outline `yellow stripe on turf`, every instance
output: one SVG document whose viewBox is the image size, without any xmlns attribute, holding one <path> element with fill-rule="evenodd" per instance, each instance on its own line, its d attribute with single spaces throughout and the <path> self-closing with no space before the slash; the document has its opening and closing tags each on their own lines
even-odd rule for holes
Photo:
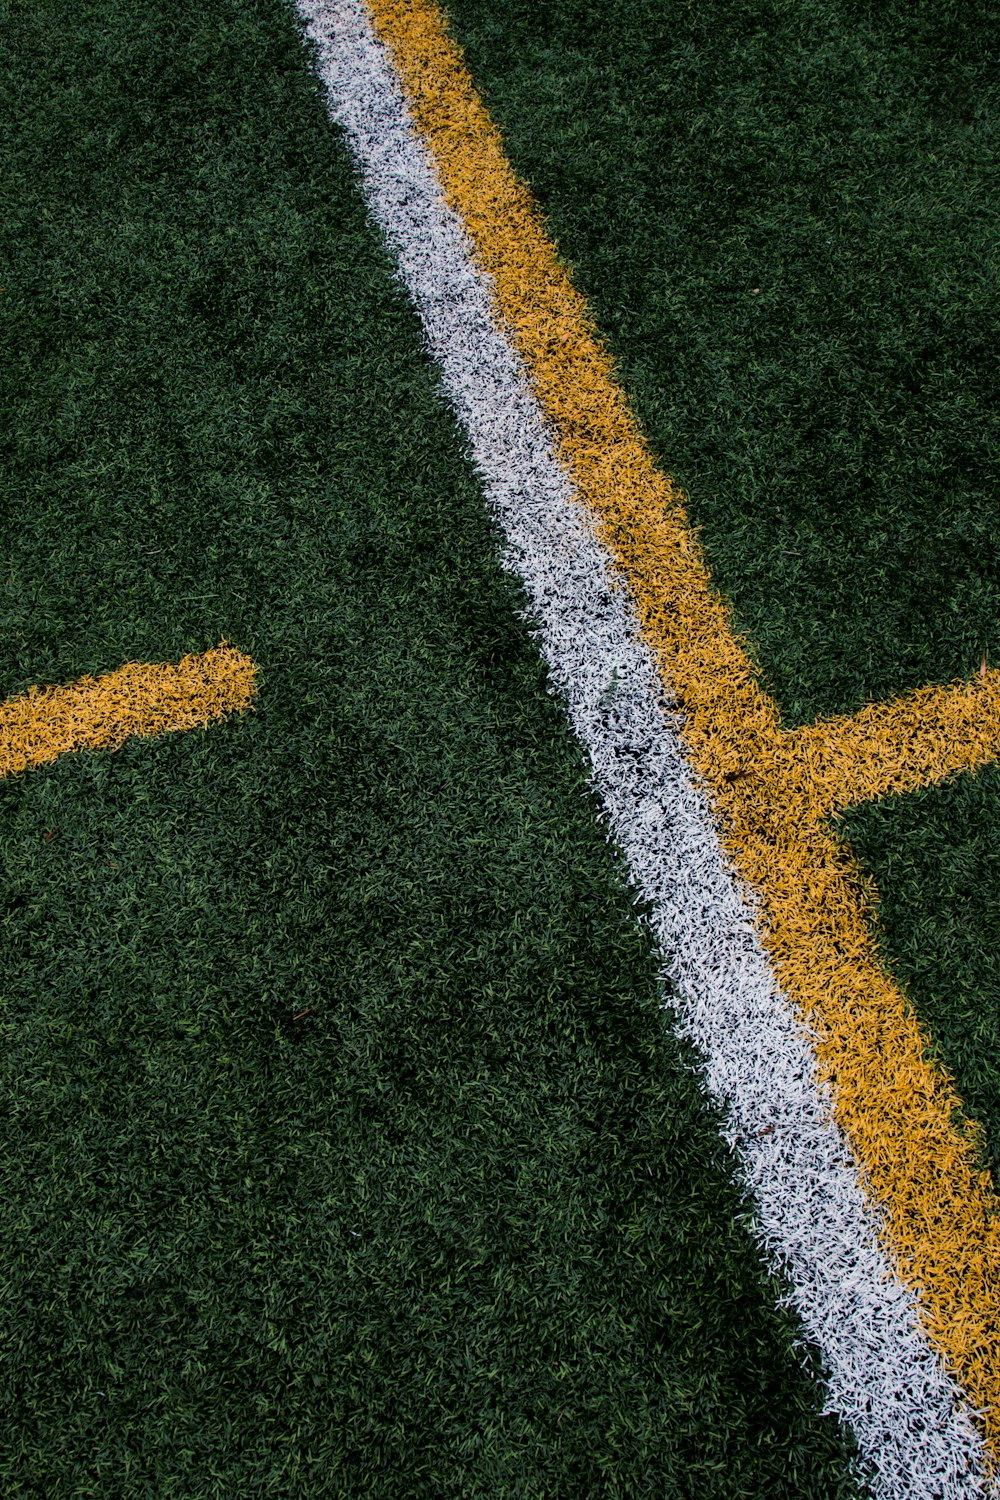
<svg viewBox="0 0 1000 1500">
<path fill-rule="evenodd" d="M 984 671 L 970 682 L 924 688 L 890 703 L 869 705 L 854 715 L 825 720 L 782 734 L 774 773 L 786 784 L 794 784 L 809 801 L 810 816 L 820 817 L 875 798 L 913 791 L 961 771 L 974 772 L 997 759 L 1000 748 L 1000 671 Z"/>
<path fill-rule="evenodd" d="M 203 726 L 251 706 L 257 671 L 252 659 L 225 643 L 202 654 L 184 656 L 177 665 L 131 662 L 98 677 L 84 676 L 66 686 L 34 687 L 0 705 L 0 779 L 49 762 L 73 750 L 119 749 L 127 739 L 137 736 L 147 737 Z"/>
<path fill-rule="evenodd" d="M 995 673 L 971 687 L 937 688 L 800 731 L 785 732 L 716 591 L 676 486 L 659 471 L 622 392 L 584 302 L 561 265 L 532 198 L 512 173 L 500 140 L 433 0 L 369 0 L 378 31 L 394 57 L 418 128 L 428 142 L 449 203 L 461 217 L 552 426 L 560 454 L 633 594 L 645 635 L 686 718 L 685 738 L 694 764 L 716 795 L 726 844 L 740 872 L 758 891 L 764 940 L 785 990 L 813 1025 L 821 1069 L 834 1085 L 837 1114 L 885 1216 L 885 1236 L 902 1275 L 918 1290 L 928 1330 L 984 1418 L 994 1453 L 1000 1436 L 1000 1215 L 990 1176 L 980 1165 L 981 1132 L 961 1117 L 958 1093 L 942 1068 L 929 1058 L 918 1023 L 877 959 L 867 885 L 826 822 L 830 812 L 863 798 L 914 788 L 995 758 L 1000 750 L 1000 691 Z"/>
</svg>

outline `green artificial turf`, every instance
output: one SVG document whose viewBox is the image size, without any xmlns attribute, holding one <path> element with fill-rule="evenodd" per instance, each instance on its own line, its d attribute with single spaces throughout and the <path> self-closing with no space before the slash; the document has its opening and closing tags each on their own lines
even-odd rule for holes
<svg viewBox="0 0 1000 1500">
<path fill-rule="evenodd" d="M 1000 180 L 1000 4 L 826 0 L 601 1 L 445 1 L 452 26 L 519 173 L 531 186 L 616 358 L 629 396 L 666 469 L 682 482 L 716 582 L 729 598 L 789 726 L 974 672 L 983 657 L 1000 666 L 1000 298 Z M 1000 1162 L 1000 934 L 996 914 L 1000 901 L 1000 779 L 995 774 L 852 814 L 846 826 L 883 896 L 886 960 L 900 977 Z"/>
<path fill-rule="evenodd" d="M 465 1496 L 848 1497 L 848 1446 L 792 1348 L 801 1332 L 763 1273 L 691 1055 L 666 1030 L 654 960 L 620 867 L 597 822 L 582 760 L 551 697 L 412 311 L 395 286 L 309 72 L 289 11 L 275 0 L 5 1 L 0 150 L 4 447 L 0 540 L 0 696 L 138 659 L 171 660 L 229 638 L 259 663 L 257 711 L 208 729 L 71 757 L 0 785 L 3 1361 L 0 1365 L 0 1487 L 7 1496 Z"/>
<path fill-rule="evenodd" d="M 904 799 L 855 807 L 840 821 L 858 859 L 874 874 L 878 889 L 883 941 L 893 969 L 914 1000 L 935 1042 L 935 1051 L 953 1075 L 967 1109 L 984 1126 L 988 1158 L 1000 1183 L 1000 767 L 990 767 L 975 777 L 963 777 Z"/>
<path fill-rule="evenodd" d="M 995 352 L 1000 336 L 997 151 L 1000 147 L 1000 4 L 848 5 L 842 0 L 703 0 L 698 5 L 658 0 L 447 1 L 446 10 L 518 172 L 530 183 L 617 359 L 631 399 L 665 466 L 684 485 L 718 585 L 731 599 L 790 725 L 974 670 L 984 649 L 1000 662 L 1000 380 Z"/>
</svg>

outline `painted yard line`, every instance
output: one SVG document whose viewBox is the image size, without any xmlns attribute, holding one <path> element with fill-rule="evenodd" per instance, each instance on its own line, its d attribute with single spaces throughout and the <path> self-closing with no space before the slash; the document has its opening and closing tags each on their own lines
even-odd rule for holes
<svg viewBox="0 0 1000 1500">
<path fill-rule="evenodd" d="M 914 791 L 959 772 L 974 772 L 997 759 L 1000 754 L 1000 671 L 983 671 L 974 680 L 944 687 L 928 686 L 890 703 L 869 705 L 853 715 L 824 720 L 782 734 L 774 767 L 774 776 L 809 800 L 809 816 L 816 820 L 874 798 Z"/>
<path fill-rule="evenodd" d="M 73 750 L 119 749 L 129 737 L 147 737 L 203 726 L 251 706 L 255 685 L 256 667 L 250 658 L 225 643 L 202 654 L 184 656 L 177 665 L 131 662 L 98 677 L 84 676 L 65 686 L 35 687 L 0 704 L 0 779 L 52 761 Z"/>
<path fill-rule="evenodd" d="M 434 0 L 370 0 L 377 32 L 390 49 L 418 129 L 428 143 L 448 204 L 458 213 L 530 377 L 563 462 L 634 598 L 641 627 L 675 702 L 684 709 L 683 739 L 716 802 L 723 838 L 740 874 L 757 894 L 762 935 L 785 992 L 813 1027 L 821 1075 L 833 1085 L 834 1109 L 883 1214 L 882 1233 L 905 1280 L 919 1290 L 921 1318 L 984 1420 L 995 1455 L 1000 1434 L 1000 1214 L 990 1175 L 982 1166 L 981 1132 L 962 1117 L 961 1102 L 949 1076 L 930 1055 L 918 1023 L 880 964 L 863 880 L 807 784 L 788 780 L 809 737 L 782 731 L 776 704 L 764 693 L 716 591 L 677 490 L 658 467 L 633 417 L 582 299 L 560 263 L 530 194 L 517 181 Z M 954 768 L 942 740 L 938 757 L 924 753 L 934 734 L 910 746 L 917 696 L 885 709 L 884 726 L 902 732 L 892 757 L 910 778 L 936 779 Z M 997 747 L 995 697 L 988 691 L 969 696 L 964 709 L 983 714 L 976 733 Z"/>
<path fill-rule="evenodd" d="M 521 359 L 497 324 L 491 284 L 475 267 L 461 221 L 445 204 L 430 154 L 414 130 L 395 73 L 360 0 L 296 0 L 313 42 L 332 113 L 348 135 L 372 214 L 383 229 L 415 305 L 506 539 L 506 563 L 524 582 L 553 681 L 590 756 L 611 828 L 647 901 L 667 970 L 679 996 L 679 1025 L 702 1049 L 707 1087 L 727 1106 L 726 1129 L 755 1209 L 755 1229 L 772 1264 L 782 1267 L 791 1285 L 789 1297 L 828 1366 L 827 1404 L 853 1429 L 879 1495 L 904 1500 L 944 1500 L 987 1493 L 984 1444 L 918 1319 L 914 1295 L 894 1275 L 841 1133 L 831 1121 L 829 1091 L 818 1079 L 809 1041 L 780 992 L 757 937 L 753 913 L 720 847 L 707 797 L 692 775 L 681 737 L 681 719 L 668 703 L 631 599 L 615 580 L 607 553 L 551 444 L 552 436 Z"/>
</svg>

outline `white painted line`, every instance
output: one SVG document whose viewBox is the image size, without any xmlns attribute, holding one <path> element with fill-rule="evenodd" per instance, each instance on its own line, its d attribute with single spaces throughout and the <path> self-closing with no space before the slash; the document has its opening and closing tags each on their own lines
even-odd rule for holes
<svg viewBox="0 0 1000 1500">
<path fill-rule="evenodd" d="M 895 1277 L 877 1238 L 876 1223 L 816 1075 L 810 1042 L 784 1000 L 758 940 L 751 907 L 720 847 L 707 798 L 687 764 L 672 713 L 623 588 L 612 584 L 608 559 L 556 458 L 522 363 L 499 325 L 487 279 L 477 270 L 461 223 L 446 206 L 429 153 L 411 123 L 395 72 L 359 0 L 296 0 L 297 9 L 315 44 L 332 115 L 346 133 L 369 205 L 416 306 L 488 497 L 506 535 L 505 565 L 523 580 L 554 686 L 589 756 L 612 834 L 626 856 L 634 882 L 649 903 L 665 971 L 679 998 L 678 1025 L 704 1056 L 706 1088 L 726 1107 L 726 1137 L 735 1149 L 762 1251 L 790 1287 L 788 1298 L 828 1367 L 825 1402 L 854 1432 L 875 1493 L 887 1500 L 951 1500 L 988 1494 L 983 1442 L 919 1322 L 912 1293 Z"/>
</svg>

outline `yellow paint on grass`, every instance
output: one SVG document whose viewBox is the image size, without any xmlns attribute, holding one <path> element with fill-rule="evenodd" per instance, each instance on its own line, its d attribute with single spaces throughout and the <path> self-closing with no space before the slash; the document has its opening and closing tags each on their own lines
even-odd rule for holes
<svg viewBox="0 0 1000 1500">
<path fill-rule="evenodd" d="M 855 715 L 826 720 L 782 734 L 774 771 L 780 780 L 799 787 L 809 801 L 809 816 L 822 817 L 866 800 L 913 791 L 961 771 L 974 772 L 1000 757 L 1000 671 L 983 671 L 969 682 L 945 687 L 930 686 L 890 703 L 869 705 Z"/>
<path fill-rule="evenodd" d="M 984 1417 L 990 1447 L 1000 1452 L 1000 1217 L 990 1175 L 981 1166 L 981 1134 L 962 1114 L 954 1084 L 929 1055 L 916 1018 L 879 963 L 873 932 L 872 892 L 828 823 L 830 814 L 860 800 L 923 786 L 956 771 L 976 769 L 1000 754 L 1000 673 L 989 673 L 973 683 L 924 690 L 897 702 L 786 732 L 716 591 L 678 489 L 655 465 L 582 298 L 560 263 L 532 197 L 513 175 L 501 142 L 433 0 L 369 0 L 378 31 L 394 57 L 417 126 L 431 148 L 448 202 L 460 214 L 557 439 L 558 450 L 635 598 L 644 633 L 684 714 L 690 759 L 715 793 L 725 841 L 740 873 L 759 893 L 763 937 L 783 988 L 814 1026 L 821 1069 L 834 1084 L 837 1118 L 861 1162 L 869 1189 L 884 1210 L 886 1241 L 902 1275 L 917 1288 L 927 1329 Z"/>
<path fill-rule="evenodd" d="M 35 687 L 0 704 L 0 779 L 46 763 L 76 749 L 115 750 L 134 735 L 146 737 L 203 726 L 251 706 L 257 672 L 252 659 L 225 643 L 202 654 L 184 656 L 177 665 L 131 662 L 98 677 L 84 676 L 66 686 Z"/>
</svg>

